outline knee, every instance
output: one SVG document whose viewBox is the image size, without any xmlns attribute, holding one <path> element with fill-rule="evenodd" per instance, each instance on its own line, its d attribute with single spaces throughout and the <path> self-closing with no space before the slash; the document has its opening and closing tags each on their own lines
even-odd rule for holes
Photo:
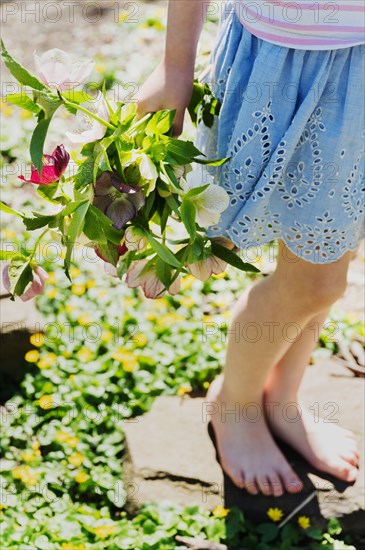
<svg viewBox="0 0 365 550">
<path fill-rule="evenodd" d="M 294 281 L 286 287 L 286 293 L 291 295 L 291 300 L 297 310 L 303 313 L 307 313 L 314 314 L 330 307 L 345 294 L 347 283 L 346 276 L 337 276 L 334 274 L 330 276 L 323 276 L 316 274 L 318 276 Z"/>
</svg>

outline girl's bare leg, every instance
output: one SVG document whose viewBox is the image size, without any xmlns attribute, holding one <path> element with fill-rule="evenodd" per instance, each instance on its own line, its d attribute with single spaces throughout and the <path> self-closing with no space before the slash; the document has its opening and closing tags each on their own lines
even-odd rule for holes
<svg viewBox="0 0 365 550">
<path fill-rule="evenodd" d="M 265 384 L 264 397 L 267 413 L 267 419 L 272 431 L 294 447 L 313 465 L 320 470 L 329 472 L 342 479 L 351 481 L 356 478 L 359 458 L 356 442 L 352 433 L 340 427 L 335 423 L 329 423 L 317 418 L 302 406 L 298 401 L 298 391 L 316 341 L 315 335 L 318 335 L 330 311 L 327 307 L 324 311 L 313 317 L 304 329 L 300 331 L 296 340 L 271 372 Z M 289 257 L 290 251 L 285 252 Z"/>
<path fill-rule="evenodd" d="M 277 267 L 274 273 L 255 284 L 243 294 L 234 307 L 223 376 L 218 377 L 210 386 L 206 400 L 211 403 L 211 414 L 207 414 L 211 420 L 216 433 L 218 450 L 223 468 L 236 484 L 254 494 L 260 491 L 265 494 L 281 495 L 284 489 L 290 492 L 299 492 L 303 486 L 301 482 L 275 444 L 265 420 L 265 415 L 258 412 L 263 410 L 265 389 L 270 373 L 288 351 L 298 326 L 303 329 L 313 317 L 331 306 L 343 293 L 346 287 L 347 271 L 351 253 L 346 253 L 340 260 L 329 265 L 315 265 L 292 256 L 284 253 L 284 244 L 280 242 L 280 247 Z M 349 463 L 348 470 L 338 470 L 331 472 L 345 480 L 355 475 L 354 468 Z"/>
</svg>

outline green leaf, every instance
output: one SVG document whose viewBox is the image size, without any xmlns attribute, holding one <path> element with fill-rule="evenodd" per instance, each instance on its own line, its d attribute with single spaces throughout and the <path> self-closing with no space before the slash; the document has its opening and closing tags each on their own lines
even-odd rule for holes
<svg viewBox="0 0 365 550">
<path fill-rule="evenodd" d="M 206 189 L 211 186 L 209 185 L 211 184 L 207 184 L 189 190 L 189 192 L 184 195 L 184 199 L 188 199 L 196 196 L 200 194 Z"/>
<path fill-rule="evenodd" d="M 195 146 L 192 141 L 184 141 L 173 138 L 168 138 L 167 144 L 166 146 L 167 154 L 165 157 L 165 161 L 171 163 L 180 165 L 181 164 L 187 164 L 191 163 L 194 158 L 202 154 Z"/>
<path fill-rule="evenodd" d="M 196 158 L 192 159 L 192 161 L 200 164 L 212 166 L 220 166 L 224 164 L 229 161 L 232 157 L 225 157 L 221 159 L 212 160 L 208 160 L 199 158 Z"/>
<path fill-rule="evenodd" d="M 94 161 L 93 154 L 89 153 L 86 159 L 79 167 L 74 179 L 75 188 L 80 189 L 92 183 L 93 181 Z"/>
<path fill-rule="evenodd" d="M 56 204 L 60 202 L 64 202 L 62 198 L 53 199 L 53 198 L 56 193 L 58 189 L 58 182 L 57 182 L 47 185 L 38 185 L 37 188 L 37 193 L 42 197 L 48 201 Z"/>
<path fill-rule="evenodd" d="M 171 267 L 165 262 L 160 258 L 157 258 L 156 263 L 156 274 L 160 281 L 161 281 L 167 290 L 170 287 L 171 283 Z"/>
<path fill-rule="evenodd" d="M 12 258 L 18 254 L 17 252 L 11 251 L 0 250 L 0 260 L 3 261 L 8 260 Z"/>
<path fill-rule="evenodd" d="M 30 153 L 32 162 L 40 175 L 43 167 L 43 153 L 44 145 L 50 122 L 52 118 L 42 118 L 38 123 L 33 133 L 30 144 Z"/>
<path fill-rule="evenodd" d="M 180 210 L 181 218 L 190 236 L 194 240 L 196 236 L 196 224 L 195 220 L 196 214 L 196 208 L 192 201 L 184 199 L 182 202 Z"/>
<path fill-rule="evenodd" d="M 94 97 L 88 94 L 83 90 L 76 90 L 70 89 L 72 90 L 66 90 L 62 91 L 61 96 L 67 100 L 72 102 L 75 103 L 81 103 L 89 101 L 94 101 L 95 99 Z"/>
<path fill-rule="evenodd" d="M 162 110 L 153 115 L 153 116 L 149 121 L 145 129 L 145 134 L 164 134 L 169 131 L 173 124 L 176 114 L 176 109 L 172 110 Z"/>
<path fill-rule="evenodd" d="M 243 271 L 256 272 L 260 272 L 260 270 L 251 264 L 243 262 L 238 255 L 227 248 L 218 244 L 217 242 L 211 241 L 212 250 L 212 254 L 225 261 L 231 265 Z"/>
<path fill-rule="evenodd" d="M 71 259 L 72 251 L 74 246 L 76 242 L 77 237 L 81 234 L 83 227 L 86 214 L 90 204 L 87 200 L 86 202 L 82 202 L 74 212 L 72 218 L 71 222 L 69 226 L 68 231 L 66 238 L 66 254 L 64 264 L 66 275 L 70 280 L 69 274 L 69 270 Z"/>
<path fill-rule="evenodd" d="M 0 210 L 6 213 L 14 215 L 21 218 L 24 216 L 20 213 L 19 213 L 3 203 L 4 202 L 0 202 Z"/>
<path fill-rule="evenodd" d="M 323 537 L 322 535 L 322 531 L 318 528 L 314 528 L 306 531 L 306 535 L 310 538 L 312 539 L 321 541 Z"/>
<path fill-rule="evenodd" d="M 52 225 L 52 222 L 56 222 L 58 218 L 58 215 L 44 215 L 34 212 L 33 213 L 34 217 L 30 218 L 24 217 L 23 222 L 27 230 L 33 230 L 41 228 L 51 224 L 51 226 L 55 227 L 55 225 Z"/>
<path fill-rule="evenodd" d="M 265 524 L 261 524 L 256 527 L 257 532 L 261 534 L 262 536 L 261 541 L 264 542 L 270 542 L 275 540 L 279 532 L 278 526 L 273 523 L 263 523 Z"/>
<path fill-rule="evenodd" d="M 33 282 L 33 272 L 30 263 L 29 259 L 22 255 L 17 254 L 12 258 L 9 266 L 9 270 L 10 290 L 11 294 L 19 296 L 24 293 L 25 290 L 29 283 Z"/>
<path fill-rule="evenodd" d="M 19 93 L 15 94 L 10 94 L 4 97 L 3 100 L 33 113 L 38 114 L 41 110 L 39 106 L 28 96 L 24 93 Z"/>
<path fill-rule="evenodd" d="M 118 230 L 113 226 L 112 222 L 106 215 L 93 205 L 91 204 L 89 209 L 90 221 L 92 216 L 93 221 L 96 225 L 96 227 L 102 229 L 107 239 L 113 243 L 119 245 L 123 235 L 123 230 Z"/>
<path fill-rule="evenodd" d="M 180 263 L 169 249 L 164 245 L 156 240 L 149 232 L 145 231 L 145 235 L 154 251 L 157 253 L 160 258 L 170 265 L 177 267 L 181 267 Z"/>
<path fill-rule="evenodd" d="M 47 90 L 46 86 L 34 75 L 31 73 L 16 61 L 12 57 L 6 48 L 3 41 L 1 39 L 1 54 L 4 59 L 5 64 L 11 73 L 16 79 L 19 83 L 30 86 L 34 89 L 39 90 Z"/>
</svg>

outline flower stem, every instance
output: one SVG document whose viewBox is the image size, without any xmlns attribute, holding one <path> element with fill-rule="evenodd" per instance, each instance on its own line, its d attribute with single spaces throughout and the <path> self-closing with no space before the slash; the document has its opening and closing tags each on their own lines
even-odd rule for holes
<svg viewBox="0 0 365 550">
<path fill-rule="evenodd" d="M 49 232 L 50 228 L 48 227 L 47 227 L 36 240 L 34 248 L 29 257 L 29 262 L 32 260 L 41 241 L 45 235 Z"/>
<path fill-rule="evenodd" d="M 117 128 L 105 120 L 78 104 L 72 102 L 66 99 L 60 94 L 59 93 L 60 98 L 64 103 L 77 110 L 81 111 L 101 124 L 112 130 L 116 129 Z"/>
<path fill-rule="evenodd" d="M 127 135 L 131 137 L 131 134 L 135 133 L 135 131 L 140 129 L 140 127 L 142 127 L 144 123 L 150 119 L 153 114 L 154 113 L 147 113 L 146 115 L 129 128 L 125 133 Z"/>
</svg>

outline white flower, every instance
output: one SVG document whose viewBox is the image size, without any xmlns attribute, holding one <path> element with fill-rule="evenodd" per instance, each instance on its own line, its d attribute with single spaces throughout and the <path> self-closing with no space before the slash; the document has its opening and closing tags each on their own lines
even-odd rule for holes
<svg viewBox="0 0 365 550">
<path fill-rule="evenodd" d="M 180 184 L 185 195 L 190 190 L 197 187 L 209 184 L 208 188 L 198 195 L 191 197 L 190 200 L 194 202 L 196 209 L 196 220 L 199 225 L 206 228 L 210 226 L 218 223 L 222 212 L 229 206 L 229 197 L 226 191 L 218 185 L 213 183 L 213 177 L 203 172 L 203 166 L 199 164 L 199 167 L 194 169 L 186 175 L 186 179 L 180 178 Z"/>
<path fill-rule="evenodd" d="M 71 132 L 66 132 L 66 135 L 72 143 L 79 143 L 86 144 L 103 138 L 106 132 L 106 126 L 91 117 L 80 111 L 78 111 L 76 117 L 76 128 Z M 110 120 L 110 114 L 103 94 L 100 91 L 97 97 L 94 101 L 89 101 L 82 104 L 82 106 L 86 108 L 95 115 L 107 122 Z"/>
<path fill-rule="evenodd" d="M 44 52 L 40 57 L 34 53 L 34 61 L 37 75 L 42 82 L 48 86 L 56 86 L 61 91 L 75 88 L 83 83 L 91 73 L 94 67 L 94 62 L 89 60 L 85 61 L 79 61 L 61 49 L 55 48 Z"/>
</svg>

